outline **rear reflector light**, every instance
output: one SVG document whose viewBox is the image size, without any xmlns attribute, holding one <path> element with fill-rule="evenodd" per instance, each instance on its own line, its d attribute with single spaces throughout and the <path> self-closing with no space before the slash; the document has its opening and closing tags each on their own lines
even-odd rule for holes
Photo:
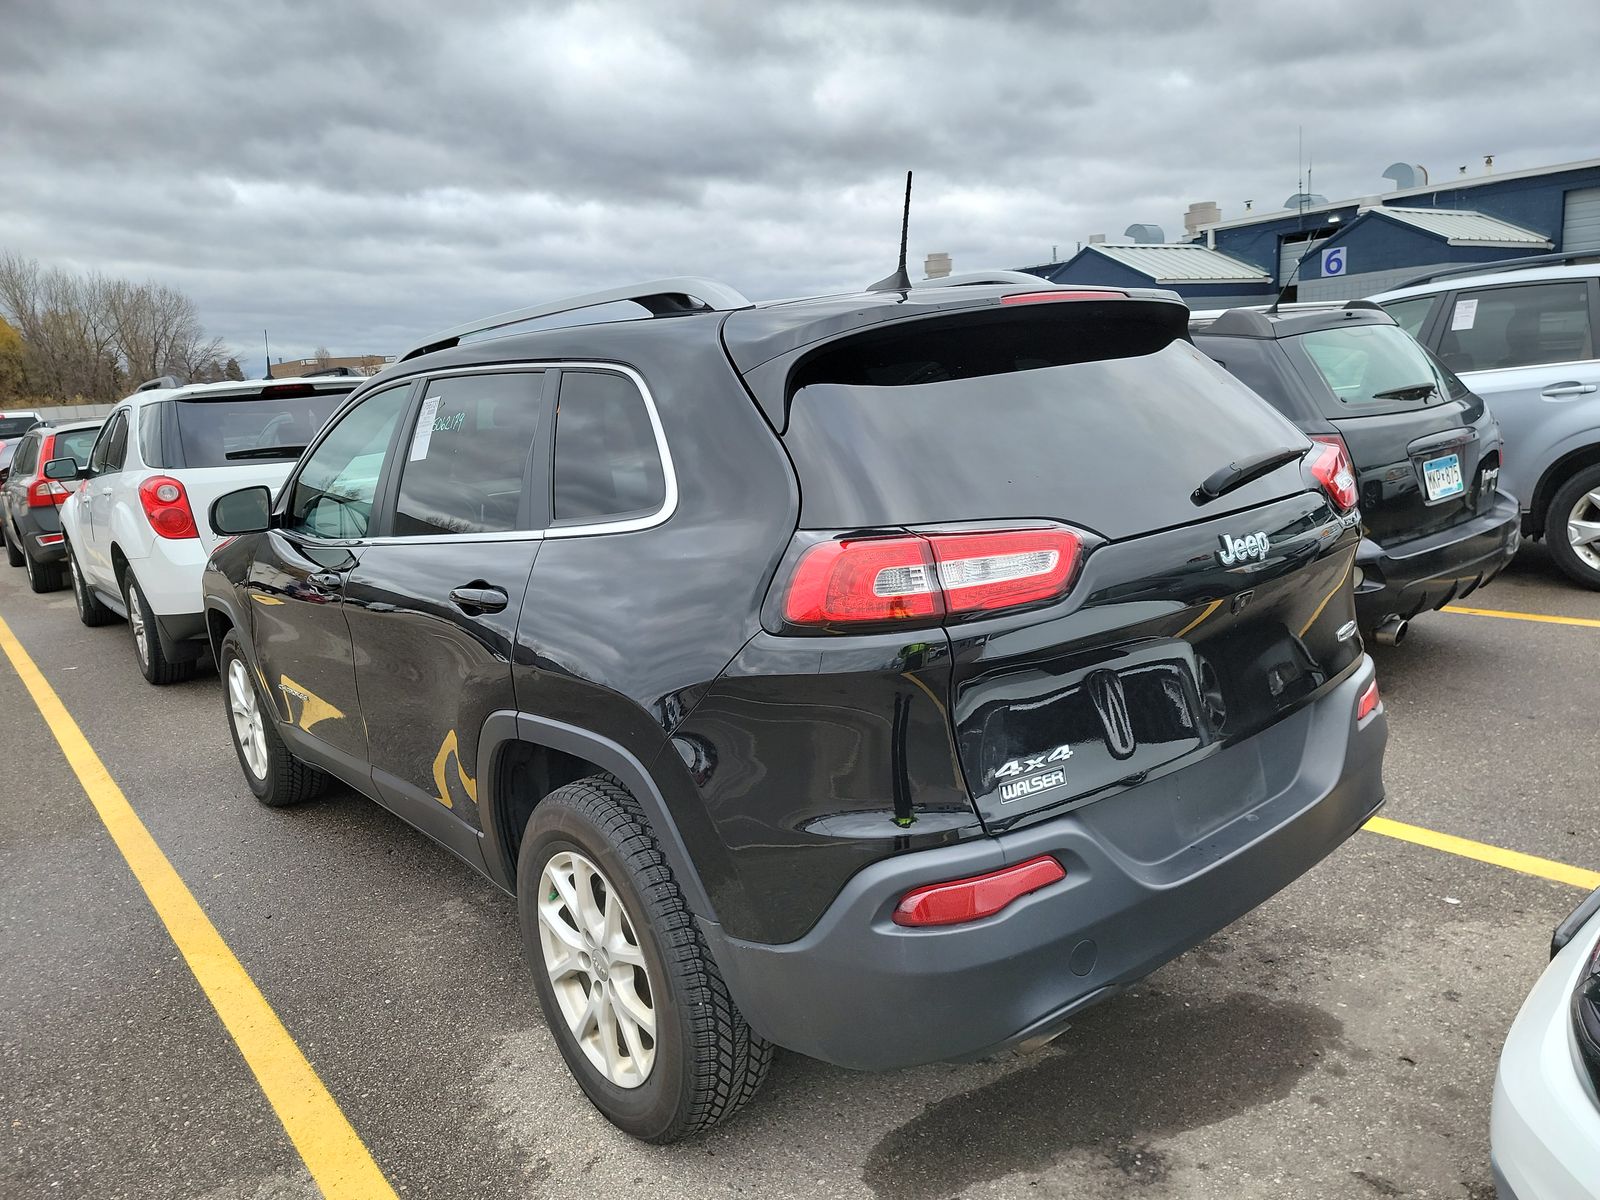
<svg viewBox="0 0 1600 1200">
<path fill-rule="evenodd" d="M 1380 707 L 1380 695 L 1378 683 L 1375 678 L 1362 693 L 1358 701 L 1356 716 L 1358 721 L 1364 720 Z"/>
<path fill-rule="evenodd" d="M 1341 512 L 1355 508 L 1359 498 L 1353 465 L 1343 439 L 1337 435 L 1310 435 L 1320 445 L 1314 450 L 1310 466 L 1313 474 Z"/>
<path fill-rule="evenodd" d="M 42 546 L 52 546 L 61 544 L 64 540 L 64 535 L 59 533 L 54 534 L 43 534 L 38 537 L 38 543 Z"/>
<path fill-rule="evenodd" d="M 1007 295 L 1001 299 L 1001 305 L 1015 305 L 1057 301 L 1108 300 L 1128 298 L 1126 293 L 1109 289 L 1105 290 L 1061 290 Z"/>
<path fill-rule="evenodd" d="M 946 926 L 981 919 L 999 912 L 1021 897 L 1063 879 L 1067 873 L 1055 858 L 1045 855 L 994 872 L 915 889 L 902 898 L 893 913 L 895 924 L 912 927 Z"/>
<path fill-rule="evenodd" d="M 910 535 L 824 542 L 810 548 L 799 561 L 784 601 L 784 619 L 795 625 L 824 625 L 913 620 L 936 620 L 946 614 L 989 611 L 1052 599 L 1066 593 L 1081 556 L 1082 544 L 1078 535 L 1062 527 L 988 532 Z"/>
<path fill-rule="evenodd" d="M 139 487 L 139 497 L 150 525 L 157 535 L 170 540 L 197 538 L 198 532 L 185 490 L 179 481 L 170 477 L 158 475 L 144 480 Z"/>
</svg>

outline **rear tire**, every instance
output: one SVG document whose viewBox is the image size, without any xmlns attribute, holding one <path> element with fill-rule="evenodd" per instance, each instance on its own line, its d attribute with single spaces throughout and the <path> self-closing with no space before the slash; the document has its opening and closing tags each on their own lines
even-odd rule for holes
<svg viewBox="0 0 1600 1200">
<path fill-rule="evenodd" d="M 196 664 L 193 660 L 175 661 L 168 658 L 162 644 L 156 617 L 144 596 L 131 569 L 126 567 L 123 582 L 123 594 L 137 661 L 144 676 L 151 684 L 161 686 L 191 680 L 195 673 Z"/>
<path fill-rule="evenodd" d="M 1587 541 L 1575 540 L 1600 534 L 1600 464 L 1575 472 L 1553 495 L 1545 519 L 1545 539 L 1553 560 L 1574 581 L 1588 588 L 1600 590 L 1600 540 Z"/>
<path fill-rule="evenodd" d="M 76 559 L 75 553 L 69 542 L 66 547 L 69 580 L 72 586 L 79 618 L 82 624 L 89 627 L 102 627 L 117 619 L 115 613 L 104 605 L 91 591 Z"/>
<path fill-rule="evenodd" d="M 229 630 L 218 649 L 218 670 L 222 680 L 227 722 L 241 769 L 251 790 L 259 802 L 269 807 L 288 807 L 314 798 L 325 789 L 328 776 L 292 755 L 277 730 L 272 713 L 265 705 L 237 631 Z"/>
<path fill-rule="evenodd" d="M 12 567 L 20 567 L 24 565 L 24 555 L 17 542 L 6 528 L 4 522 L 0 520 L 0 541 L 4 541 L 8 564 Z"/>
<path fill-rule="evenodd" d="M 536 804 L 523 838 L 518 863 L 518 904 L 524 951 L 549 1027 L 576 1081 L 601 1114 L 623 1131 L 648 1142 L 669 1143 L 701 1132 L 736 1113 L 757 1091 L 769 1070 L 774 1048 L 751 1030 L 735 1006 L 637 800 L 612 777 L 598 774 L 561 787 Z"/>
<path fill-rule="evenodd" d="M 37 594 L 49 593 L 59 590 L 62 585 L 61 565 L 57 564 L 40 564 L 24 544 L 23 553 L 25 570 L 31 591 Z"/>
</svg>

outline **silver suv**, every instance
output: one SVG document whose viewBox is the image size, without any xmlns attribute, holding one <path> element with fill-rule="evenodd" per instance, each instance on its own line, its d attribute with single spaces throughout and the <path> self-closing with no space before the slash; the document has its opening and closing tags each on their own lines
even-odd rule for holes
<svg viewBox="0 0 1600 1200">
<path fill-rule="evenodd" d="M 1555 562 L 1577 582 L 1600 590 L 1600 326 L 1600 262 L 1565 266 L 1545 259 L 1439 272 L 1413 285 L 1372 297 L 1404 328 L 1430 349 L 1491 407 L 1506 440 L 1500 487 L 1519 498 L 1526 535 L 1545 538 Z"/>
</svg>

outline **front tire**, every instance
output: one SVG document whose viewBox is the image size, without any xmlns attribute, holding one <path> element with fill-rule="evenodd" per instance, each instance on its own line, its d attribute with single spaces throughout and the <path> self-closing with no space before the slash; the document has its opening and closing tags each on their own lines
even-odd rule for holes
<svg viewBox="0 0 1600 1200">
<path fill-rule="evenodd" d="M 286 807 L 312 799 L 325 790 L 327 775 L 296 758 L 285 745 L 261 696 L 237 631 L 229 630 L 218 649 L 218 669 L 222 679 L 228 725 L 239 762 L 250 789 L 260 803 L 272 807 Z"/>
<path fill-rule="evenodd" d="M 1577 471 L 1555 492 L 1546 515 L 1545 538 L 1553 560 L 1574 581 L 1588 588 L 1600 590 L 1600 464 Z"/>
<path fill-rule="evenodd" d="M 144 676 L 152 684 L 161 686 L 193 679 L 196 665 L 193 660 L 173 661 L 167 655 L 162 644 L 156 617 L 144 596 L 130 567 L 125 572 L 123 583 L 124 600 L 137 661 Z"/>
<path fill-rule="evenodd" d="M 757 1091 L 770 1065 L 774 1047 L 752 1032 L 735 1006 L 637 800 L 611 776 L 597 775 L 561 787 L 537 803 L 524 835 L 518 861 L 518 905 L 524 951 L 549 1027 L 577 1083 L 603 1116 L 630 1135 L 654 1143 L 673 1142 L 705 1130 L 737 1112 Z"/>
<path fill-rule="evenodd" d="M 69 542 L 67 548 L 68 572 L 80 621 L 86 627 L 99 627 L 107 625 L 116 619 L 116 615 L 95 597 L 77 561 L 75 553 Z"/>
</svg>

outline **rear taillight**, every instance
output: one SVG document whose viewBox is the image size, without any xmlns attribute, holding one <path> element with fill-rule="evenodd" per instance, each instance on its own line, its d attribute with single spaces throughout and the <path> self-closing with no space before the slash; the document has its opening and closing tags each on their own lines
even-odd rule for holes
<svg viewBox="0 0 1600 1200">
<path fill-rule="evenodd" d="M 792 625 L 817 626 L 878 622 L 935 621 L 946 614 L 980 613 L 1050 600 L 1067 592 L 1082 554 L 1082 539 L 1070 530 L 1056 527 L 960 533 L 932 533 L 827 541 L 811 547 L 799 561 L 784 600 L 784 619 Z"/>
<path fill-rule="evenodd" d="M 1310 465 L 1312 473 L 1341 512 L 1356 508 L 1359 498 L 1353 465 L 1344 441 L 1341 436 L 1312 434 L 1311 438 L 1319 445 L 1314 450 Z"/>
<path fill-rule="evenodd" d="M 53 507 L 62 504 L 72 494 L 70 489 L 58 481 L 40 478 L 36 480 L 28 486 L 26 494 L 28 507 L 33 508 Z"/>
<path fill-rule="evenodd" d="M 1358 700 L 1356 715 L 1358 721 L 1364 720 L 1380 707 L 1381 699 L 1377 682 L 1375 678 L 1362 693 Z"/>
<path fill-rule="evenodd" d="M 1001 305 L 1015 305 L 1059 301 L 1103 300 L 1126 299 L 1128 294 L 1115 290 L 1106 289 L 1102 290 L 1062 290 L 1013 294 L 1001 298 Z"/>
<path fill-rule="evenodd" d="M 1067 873 L 1054 857 L 1043 855 L 1019 864 L 981 875 L 919 888 L 905 894 L 893 912 L 893 919 L 898 925 L 914 927 L 944 926 L 977 920 L 999 912 L 1021 897 L 1063 879 Z"/>
<path fill-rule="evenodd" d="M 178 540 L 198 537 L 198 532 L 184 487 L 174 478 L 158 475 L 144 480 L 139 487 L 140 500 L 150 525 L 157 535 L 167 539 Z"/>
</svg>

